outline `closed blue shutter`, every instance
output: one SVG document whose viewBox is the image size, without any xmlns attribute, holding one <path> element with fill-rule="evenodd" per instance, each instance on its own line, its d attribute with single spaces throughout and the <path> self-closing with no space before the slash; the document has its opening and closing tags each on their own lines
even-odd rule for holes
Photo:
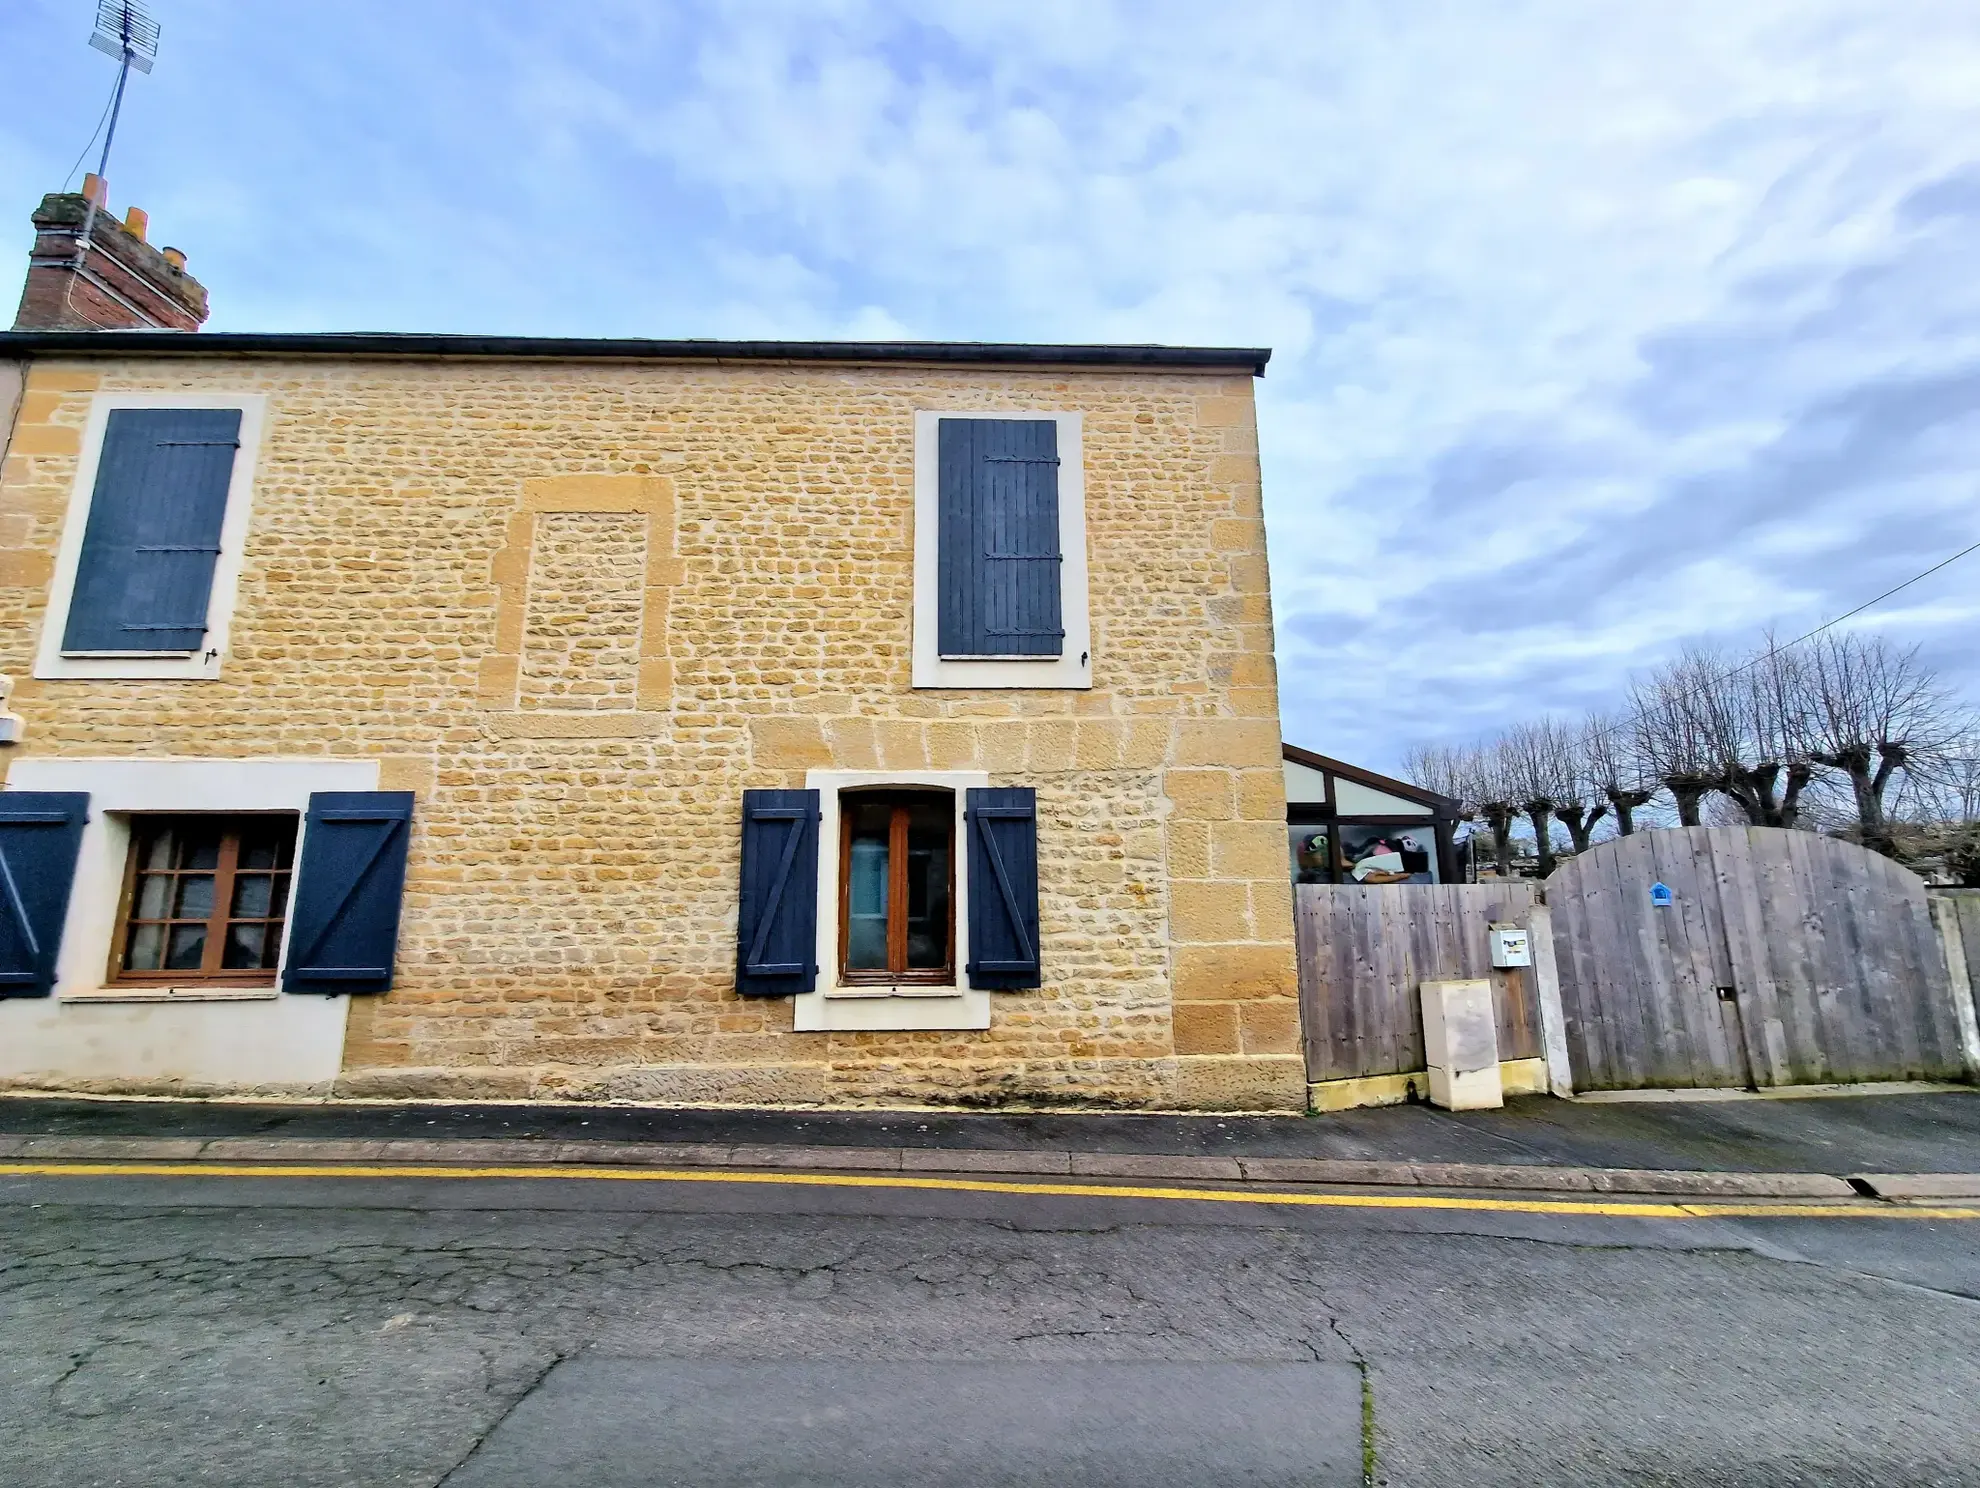
<svg viewBox="0 0 1980 1488">
<path fill-rule="evenodd" d="M 939 421 L 938 518 L 938 643 L 941 656 L 1060 657 L 1064 642 L 1061 602 L 1062 556 L 1059 539 L 1057 424 L 1051 419 L 943 419 Z"/>
<path fill-rule="evenodd" d="M 1005 990 L 1042 986 L 1039 928 L 1036 793 L 1030 788 L 969 789 L 965 798 L 968 847 L 969 984 L 972 988 Z"/>
<path fill-rule="evenodd" d="M 406 871 L 414 797 L 412 792 L 317 792 L 310 796 L 296 876 L 289 943 L 283 980 L 287 992 L 327 994 L 381 994 L 391 987 Z"/>
<path fill-rule="evenodd" d="M 63 640 L 66 652 L 196 652 L 205 645 L 209 601 L 230 480 L 239 444 L 240 409 L 119 409 L 109 413 Z"/>
<path fill-rule="evenodd" d="M 59 950 L 89 798 L 87 793 L 0 791 L 0 997 L 46 997 L 53 988 Z"/>
<path fill-rule="evenodd" d="M 819 793 L 814 790 L 745 790 L 739 898 L 737 992 L 746 996 L 781 996 L 814 991 L 816 983 L 816 953 Z"/>
</svg>

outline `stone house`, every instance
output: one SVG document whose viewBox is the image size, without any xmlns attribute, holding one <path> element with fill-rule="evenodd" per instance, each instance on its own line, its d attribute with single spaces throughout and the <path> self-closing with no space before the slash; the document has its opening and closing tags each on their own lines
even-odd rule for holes
<svg viewBox="0 0 1980 1488">
<path fill-rule="evenodd" d="M 1282 763 L 1252 389 L 1267 352 L 1138 346 L 745 343 L 411 335 L 227 334 L 50 323 L 45 283 L 0 350 L 0 739 L 0 1084 L 14 1088 L 817 1104 L 1063 1102 L 1154 1108 L 1297 1109 L 1303 1105 Z M 175 255 L 168 290 L 205 299 Z M 36 275 L 71 270 L 38 241 Z"/>
</svg>

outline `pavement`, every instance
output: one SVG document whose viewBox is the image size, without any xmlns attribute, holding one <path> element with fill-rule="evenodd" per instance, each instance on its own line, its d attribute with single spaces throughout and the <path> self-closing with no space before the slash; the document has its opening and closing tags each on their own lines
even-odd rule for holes
<svg viewBox="0 0 1980 1488">
<path fill-rule="evenodd" d="M 1415 1104 L 1299 1117 L 898 1111 L 787 1111 L 596 1106 L 119 1100 L 43 1096 L 0 1098 L 0 1159 L 575 1164 L 952 1174 L 1025 1174 L 1074 1178 L 1787 1198 L 1973 1199 L 1980 1191 L 1980 1090 L 1809 1098 L 1595 1102 L 1518 1097 L 1501 1110 L 1457 1113 Z"/>
</svg>

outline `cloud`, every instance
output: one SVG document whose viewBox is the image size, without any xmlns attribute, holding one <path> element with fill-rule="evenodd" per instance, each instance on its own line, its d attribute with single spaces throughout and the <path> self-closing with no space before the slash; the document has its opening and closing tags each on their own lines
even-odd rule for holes
<svg viewBox="0 0 1980 1488">
<path fill-rule="evenodd" d="M 1980 537 L 1980 280 L 1980 13 L 1963 0 L 1868 8 L 1841 0 L 1493 5 L 1252 3 L 785 0 L 584 6 L 359 0 L 311 9 L 165 0 L 159 70 L 135 84 L 112 183 L 141 200 L 214 291 L 216 328 L 359 327 L 568 333 L 1162 341 L 1274 346 L 1259 401 L 1287 733 L 1302 744 L 1384 767 L 1409 743 L 1613 698 L 1628 674 L 1690 640 L 1806 628 Z M 0 14 L 0 76 L 17 105 L 0 124 L 0 173 L 20 207 L 0 228 L 25 253 L 25 208 L 72 160 L 110 82 L 72 4 L 27 0 Z M 1972 640 L 1980 585 L 1955 568 L 1882 615 L 1980 693 Z"/>
</svg>

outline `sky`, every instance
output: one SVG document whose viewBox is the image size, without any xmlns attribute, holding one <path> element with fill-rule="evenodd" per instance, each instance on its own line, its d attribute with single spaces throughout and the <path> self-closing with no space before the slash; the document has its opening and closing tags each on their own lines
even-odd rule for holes
<svg viewBox="0 0 1980 1488">
<path fill-rule="evenodd" d="M 1767 625 L 1798 634 L 1980 540 L 1980 12 L 1972 0 L 1579 0 L 1442 3 L 766 0 L 316 0 L 154 0 L 163 33 L 156 71 L 133 80 L 110 171 L 113 209 L 136 201 L 212 293 L 212 330 L 378 330 L 590 335 L 1148 342 L 1273 348 L 1258 406 L 1286 737 L 1308 748 L 1390 770 L 1412 744 L 1466 740 L 1512 719 L 1598 707 L 1687 642 L 1748 643 Z M 0 0 L 0 260 L 25 265 L 31 206 L 63 183 L 107 100 L 115 66 L 88 46 L 91 0 Z M 1958 686 L 1980 699 L 1980 553 L 1853 621 L 1920 645 Z"/>
</svg>

